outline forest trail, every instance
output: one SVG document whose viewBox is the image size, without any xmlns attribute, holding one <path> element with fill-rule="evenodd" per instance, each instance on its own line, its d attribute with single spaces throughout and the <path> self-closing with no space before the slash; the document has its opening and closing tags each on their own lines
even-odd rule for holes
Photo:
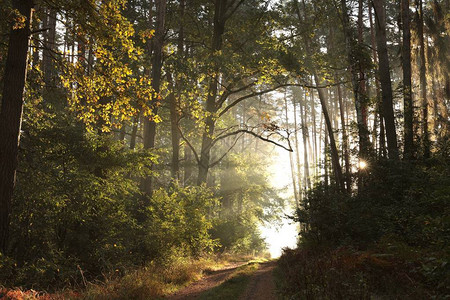
<svg viewBox="0 0 450 300">
<path fill-rule="evenodd" d="M 246 287 L 242 292 L 239 298 L 241 300 L 273 300 L 277 299 L 275 295 L 275 286 L 272 273 L 275 266 L 275 262 L 260 263 L 260 268 L 251 275 L 250 280 Z M 245 264 L 238 263 L 216 271 L 212 272 L 204 277 L 204 278 L 190 285 L 174 294 L 167 296 L 166 299 L 171 300 L 191 300 L 198 299 L 203 294 L 225 282 L 236 270 L 236 269 Z"/>
<path fill-rule="evenodd" d="M 276 300 L 277 298 L 275 294 L 275 284 L 273 278 L 273 270 L 276 264 L 275 260 L 267 263 L 261 264 L 260 268 L 255 272 L 251 278 L 251 280 L 243 294 L 241 295 L 240 300 Z"/>
</svg>

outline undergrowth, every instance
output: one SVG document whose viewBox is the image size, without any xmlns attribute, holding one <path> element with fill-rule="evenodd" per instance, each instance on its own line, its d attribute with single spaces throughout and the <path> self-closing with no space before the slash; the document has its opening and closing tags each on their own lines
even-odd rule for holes
<svg viewBox="0 0 450 300">
<path fill-rule="evenodd" d="M 76 290 L 68 289 L 55 293 L 48 293 L 31 289 L 24 290 L 20 288 L 10 289 L 0 288 L 0 300 L 48 300 L 71 299 L 93 299 L 97 300 L 132 299 L 140 300 L 149 299 L 157 299 L 173 293 L 189 284 L 202 278 L 204 274 L 216 271 L 231 263 L 242 262 L 246 261 L 249 263 L 239 268 L 229 278 L 230 284 L 234 285 L 257 268 L 259 262 L 265 261 L 265 259 L 256 259 L 250 256 L 242 255 L 223 254 L 220 256 L 213 256 L 196 259 L 182 258 L 178 258 L 166 263 L 151 263 L 145 267 L 140 268 L 128 271 L 121 275 L 119 271 L 104 275 L 104 279 L 90 282 L 86 281 L 84 287 Z"/>
<path fill-rule="evenodd" d="M 438 154 L 432 159 L 421 161 L 381 161 L 373 164 L 364 176 L 363 183 L 356 194 L 343 194 L 336 191 L 330 186 L 319 185 L 310 192 L 296 213 L 295 219 L 302 224 L 301 239 L 297 250 L 286 249 L 279 261 L 277 273 L 277 285 L 280 293 L 287 299 L 450 299 L 450 158 L 447 154 Z"/>
</svg>

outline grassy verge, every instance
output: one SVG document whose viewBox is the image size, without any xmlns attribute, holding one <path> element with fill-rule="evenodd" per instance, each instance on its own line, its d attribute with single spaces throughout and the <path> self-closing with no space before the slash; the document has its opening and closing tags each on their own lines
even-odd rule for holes
<svg viewBox="0 0 450 300">
<path fill-rule="evenodd" d="M 85 289 L 79 291 L 67 290 L 55 293 L 48 293 L 31 290 L 12 289 L 0 288 L 0 300 L 20 300 L 24 299 L 31 300 L 70 299 L 94 299 L 98 300 L 131 299 L 141 300 L 148 299 L 157 299 L 174 292 L 201 278 L 205 272 L 211 272 L 222 268 L 230 263 L 243 262 L 250 262 L 236 271 L 229 280 L 239 282 L 242 276 L 250 272 L 257 269 L 257 263 L 262 260 L 252 260 L 252 257 L 247 256 L 223 255 L 219 257 L 212 257 L 195 260 L 184 258 L 180 258 L 165 264 L 158 264 L 154 263 L 138 269 L 129 271 L 123 276 L 112 274 L 105 276 L 104 280 L 96 282 L 87 282 Z"/>
</svg>

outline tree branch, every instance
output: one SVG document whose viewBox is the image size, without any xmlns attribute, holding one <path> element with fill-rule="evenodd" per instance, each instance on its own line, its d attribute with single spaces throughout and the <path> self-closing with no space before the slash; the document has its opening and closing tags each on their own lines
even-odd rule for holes
<svg viewBox="0 0 450 300">
<path fill-rule="evenodd" d="M 286 150 L 286 151 L 293 152 L 293 150 L 290 143 L 289 137 L 289 133 L 288 132 L 288 137 L 286 138 L 288 145 L 288 147 L 285 146 L 277 142 L 264 137 L 250 130 L 246 129 L 241 129 L 236 131 L 228 133 L 216 138 L 212 143 L 211 147 L 220 140 L 221 140 L 230 136 L 236 135 L 240 133 L 246 133 L 258 138 L 266 142 L 272 143 L 273 144 Z"/>
</svg>

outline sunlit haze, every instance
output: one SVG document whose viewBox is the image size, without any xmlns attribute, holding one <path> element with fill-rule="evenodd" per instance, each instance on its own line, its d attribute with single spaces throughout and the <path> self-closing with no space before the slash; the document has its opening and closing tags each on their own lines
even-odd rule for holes
<svg viewBox="0 0 450 300">
<path fill-rule="evenodd" d="M 295 248 L 297 240 L 298 231 L 297 226 L 293 221 L 286 218 L 284 214 L 291 215 L 292 213 L 292 197 L 293 193 L 290 175 L 289 154 L 286 150 L 279 148 L 274 148 L 274 157 L 271 169 L 271 181 L 274 188 L 280 189 L 289 186 L 282 194 L 282 197 L 286 199 L 286 205 L 284 209 L 284 213 L 281 217 L 283 218 L 281 224 L 278 226 L 271 224 L 261 227 L 263 237 L 265 237 L 268 244 L 268 249 L 272 257 L 275 258 L 280 256 L 283 248 L 287 247 L 291 248 Z"/>
</svg>

